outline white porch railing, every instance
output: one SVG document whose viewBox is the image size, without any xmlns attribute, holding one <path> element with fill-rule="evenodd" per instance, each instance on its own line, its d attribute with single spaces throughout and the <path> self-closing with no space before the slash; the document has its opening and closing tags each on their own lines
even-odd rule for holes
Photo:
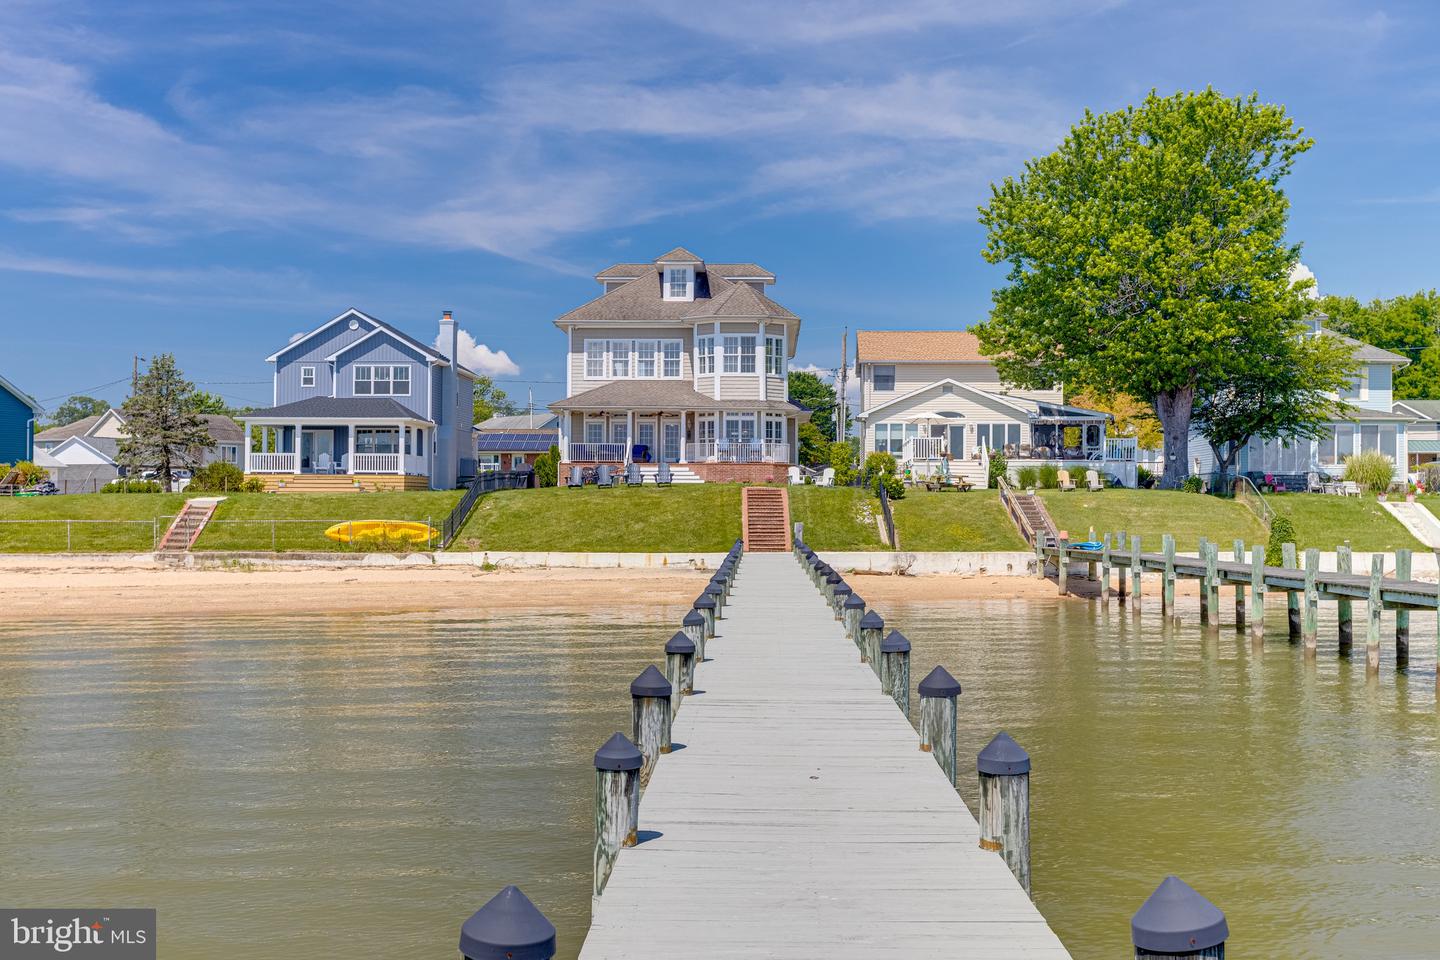
<svg viewBox="0 0 1440 960">
<path fill-rule="evenodd" d="M 911 437 L 904 441 L 902 456 L 903 461 L 924 460 L 940 458 L 944 450 L 942 438 L 934 437 Z"/>
<path fill-rule="evenodd" d="M 297 474 L 301 472 L 299 458 L 296 453 L 265 453 L 249 452 L 247 456 L 246 472 L 253 473 L 276 473 Z"/>
<path fill-rule="evenodd" d="M 354 474 L 395 474 L 399 472 L 401 455 L 397 453 L 355 453 L 354 462 L 350 472 Z"/>
<path fill-rule="evenodd" d="M 1138 460 L 1138 437 L 1121 437 L 1119 438 L 1107 438 L 1105 446 L 1105 460 L 1132 462 Z"/>
<path fill-rule="evenodd" d="M 686 459 L 690 462 L 758 463 L 790 463 L 790 446 L 787 442 L 754 440 L 718 440 L 686 443 Z"/>
<path fill-rule="evenodd" d="M 626 458 L 625 443 L 602 443 L 570 442 L 567 447 L 566 462 L 582 462 L 586 461 L 603 462 L 624 462 Z"/>
</svg>

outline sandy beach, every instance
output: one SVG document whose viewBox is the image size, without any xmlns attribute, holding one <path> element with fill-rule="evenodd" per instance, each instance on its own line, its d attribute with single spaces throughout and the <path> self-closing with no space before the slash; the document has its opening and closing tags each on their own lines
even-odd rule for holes
<svg viewBox="0 0 1440 960">
<path fill-rule="evenodd" d="M 193 613 L 249 613 L 278 606 L 323 611 L 498 610 L 644 601 L 681 602 L 694 598 L 710 575 L 705 571 L 673 567 L 667 570 L 573 568 L 490 570 L 467 566 L 327 567 L 288 567 L 258 562 L 194 568 L 116 562 L 84 557 L 8 557 L 0 573 L 0 614 L 6 622 L 56 618 L 150 616 L 168 609 Z M 901 600 L 1056 599 L 1055 584 L 1030 577 L 968 576 L 903 576 L 852 574 L 850 583 L 872 604 Z"/>
</svg>

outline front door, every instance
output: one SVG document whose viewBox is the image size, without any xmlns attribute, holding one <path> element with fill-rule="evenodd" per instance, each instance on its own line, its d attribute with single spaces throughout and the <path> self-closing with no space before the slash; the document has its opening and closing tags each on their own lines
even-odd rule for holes
<svg viewBox="0 0 1440 960">
<path fill-rule="evenodd" d="M 961 425 L 953 425 L 948 427 L 948 448 L 949 456 L 954 459 L 964 459 L 964 445 L 965 427 Z"/>
<path fill-rule="evenodd" d="M 657 459 L 656 436 L 656 425 L 654 420 L 649 418 L 635 420 L 635 446 L 644 446 L 645 450 L 642 455 L 645 462 L 653 462 Z"/>
<path fill-rule="evenodd" d="M 329 472 L 334 459 L 334 434 L 332 430 L 302 430 L 302 471 L 314 472 L 318 471 Z"/>
<path fill-rule="evenodd" d="M 662 454 L 665 461 L 673 463 L 678 462 L 680 458 L 682 439 L 680 421 L 674 418 L 666 418 L 662 424 L 662 435 L 663 439 Z"/>
</svg>

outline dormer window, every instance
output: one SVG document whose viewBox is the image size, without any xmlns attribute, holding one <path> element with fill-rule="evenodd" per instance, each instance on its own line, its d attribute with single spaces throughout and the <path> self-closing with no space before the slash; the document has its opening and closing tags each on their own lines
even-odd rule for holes
<svg viewBox="0 0 1440 960">
<path fill-rule="evenodd" d="M 694 267 L 667 267 L 664 272 L 664 300 L 690 301 L 694 299 Z"/>
</svg>

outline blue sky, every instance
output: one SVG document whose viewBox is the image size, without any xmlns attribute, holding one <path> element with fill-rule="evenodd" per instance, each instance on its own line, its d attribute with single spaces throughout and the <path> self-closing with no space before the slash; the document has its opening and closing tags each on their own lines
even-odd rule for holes
<svg viewBox="0 0 1440 960">
<path fill-rule="evenodd" d="M 621 3 L 394 2 L 5 2 L 0 17 L 0 371 L 45 402 L 82 390 L 120 401 L 133 353 L 174 352 L 189 376 L 237 403 L 268 403 L 268 354 L 294 334 L 355 305 L 428 340 L 444 307 L 491 353 L 482 358 L 512 394 L 545 403 L 563 393 L 562 341 L 550 320 L 598 293 L 591 274 L 617 260 L 650 259 L 679 243 L 714 261 L 757 260 L 778 274 L 774 296 L 805 319 L 797 365 L 836 366 L 843 327 L 964 327 L 984 316 L 999 271 L 984 264 L 975 212 L 992 183 L 1053 146 L 1082 111 L 1120 109 L 1146 93 L 1207 86 L 1284 103 L 1318 142 L 1291 177 L 1292 231 L 1323 292 L 1382 297 L 1436 286 L 1440 213 L 1440 13 L 1427 3 L 1211 3 L 890 0 L 823 3 L 745 0 L 703 7 L 650 0 Z"/>
</svg>

